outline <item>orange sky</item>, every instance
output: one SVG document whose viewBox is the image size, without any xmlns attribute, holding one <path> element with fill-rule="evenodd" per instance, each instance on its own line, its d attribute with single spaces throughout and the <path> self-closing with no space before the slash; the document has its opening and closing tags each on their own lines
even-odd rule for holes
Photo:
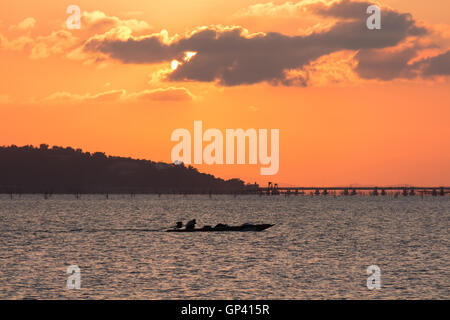
<svg viewBox="0 0 450 320">
<path fill-rule="evenodd" d="M 251 6 L 266 1 L 136 1 L 93 1 L 77 0 L 76 4 L 85 12 L 102 11 L 112 24 L 96 29 L 83 19 L 81 30 L 66 30 L 64 23 L 67 17 L 66 8 L 72 1 L 32 1 L 0 2 L 0 145 L 46 144 L 79 147 L 87 151 L 102 151 L 108 154 L 134 157 L 170 162 L 171 149 L 176 144 L 170 141 L 171 132 L 178 128 L 188 128 L 192 133 L 194 120 L 202 120 L 204 129 L 249 128 L 280 129 L 280 169 L 276 176 L 260 176 L 260 166 L 236 165 L 197 166 L 200 170 L 226 178 L 239 177 L 248 182 L 274 181 L 284 185 L 337 185 L 360 184 L 386 185 L 403 184 L 426 185 L 450 185 L 450 84 L 448 76 L 434 76 L 400 77 L 388 80 L 364 78 L 353 69 L 358 50 L 340 50 L 315 60 L 305 67 L 311 72 L 308 86 L 274 85 L 266 81 L 229 86 L 217 82 L 169 81 L 155 76 L 159 70 L 170 70 L 170 61 L 154 63 L 128 63 L 108 57 L 100 61 L 77 49 L 90 38 L 104 34 L 121 22 L 129 28 L 131 19 L 135 19 L 132 30 L 134 36 L 144 36 L 166 30 L 170 36 L 180 36 L 201 26 L 241 26 L 251 32 L 274 32 L 291 36 L 299 35 L 332 22 L 332 19 L 297 13 L 289 15 L 281 10 L 272 16 L 239 15 Z M 392 50 L 398 50 L 409 45 L 417 49 L 416 61 L 440 55 L 450 48 L 450 2 L 446 0 L 427 2 L 416 0 L 380 1 L 397 12 L 412 14 L 417 23 L 434 31 L 415 39 L 406 39 Z M 65 30 L 71 38 L 61 38 L 49 36 L 57 30 Z M 273 1 L 273 8 L 280 8 L 285 1 Z M 34 23 L 21 23 L 27 18 L 34 18 Z M 151 98 L 141 100 L 143 94 Z"/>
</svg>

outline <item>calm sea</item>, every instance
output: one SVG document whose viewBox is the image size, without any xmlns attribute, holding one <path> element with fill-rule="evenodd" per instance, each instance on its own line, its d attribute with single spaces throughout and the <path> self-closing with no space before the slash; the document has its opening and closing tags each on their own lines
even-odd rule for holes
<svg viewBox="0 0 450 320">
<path fill-rule="evenodd" d="M 450 214 L 450 197 L 401 197 L 267 196 L 218 196 L 138 195 L 133 198 L 125 195 L 110 195 L 109 199 L 102 195 L 82 195 L 79 200 L 72 195 L 55 195 L 46 200 L 40 195 L 26 195 L 18 196 L 0 195 L 0 298 L 15 299 L 298 299 L 435 299 L 450 299 L 450 240 L 448 231 Z M 274 227 L 263 232 L 174 234 L 160 231 L 176 222 L 196 218 L 198 225 L 257 223 L 276 223 Z M 376 264 L 381 270 L 381 290 L 367 289 L 367 268 Z M 81 290 L 66 288 L 67 269 L 72 264 L 80 267 Z"/>
</svg>

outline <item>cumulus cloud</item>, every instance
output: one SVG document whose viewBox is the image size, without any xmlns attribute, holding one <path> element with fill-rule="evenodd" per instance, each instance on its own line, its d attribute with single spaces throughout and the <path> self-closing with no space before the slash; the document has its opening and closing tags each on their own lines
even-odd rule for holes
<svg viewBox="0 0 450 320">
<path fill-rule="evenodd" d="M 333 0 L 328 2 L 322 1 L 313 1 L 306 4 L 307 8 L 312 11 L 321 15 L 326 16 L 330 16 L 338 18 L 349 19 L 356 19 L 360 18 L 362 13 L 365 13 L 367 8 L 374 3 L 367 1 L 341 0 Z"/>
<path fill-rule="evenodd" d="M 63 30 L 55 31 L 50 34 L 46 36 L 40 36 L 33 40 L 33 45 L 31 51 L 30 58 L 35 59 L 46 58 L 53 54 L 61 54 L 65 53 L 68 49 L 74 47 L 78 42 L 77 38 L 72 35 L 69 31 Z"/>
<path fill-rule="evenodd" d="M 64 54 L 69 50 L 79 45 L 79 40 L 66 30 L 52 31 L 49 35 L 33 37 L 28 36 L 22 36 L 12 40 L 10 40 L 4 35 L 0 34 L 0 48 L 2 49 L 14 51 L 22 51 L 29 53 L 29 57 L 33 59 L 47 58 L 52 54 Z"/>
<path fill-rule="evenodd" d="M 27 47 L 32 45 L 34 43 L 34 39 L 28 36 L 22 36 L 18 38 L 11 40 L 10 40 L 5 36 L 1 34 L 0 35 L 0 48 L 2 49 L 14 51 L 20 51 Z"/>
<path fill-rule="evenodd" d="M 366 27 L 366 14 L 367 2 L 355 3 L 349 0 L 342 0 L 328 5 L 316 1 L 311 9 L 318 14 L 346 18 L 335 23 L 330 29 L 305 35 L 289 36 L 274 32 L 251 34 L 244 28 L 238 27 L 225 28 L 214 26 L 203 28 L 169 42 L 163 41 L 160 35 L 152 35 L 145 37 L 130 37 L 125 40 L 101 39 L 92 39 L 84 45 L 84 51 L 102 54 L 125 63 L 152 64 L 181 59 L 186 51 L 198 52 L 188 63 L 183 63 L 168 75 L 168 80 L 177 81 L 217 82 L 226 86 L 267 82 L 273 84 L 294 85 L 305 85 L 309 79 L 302 76 L 295 76 L 295 81 L 285 76 L 293 70 L 301 70 L 310 63 L 322 56 L 343 50 L 355 50 L 385 48 L 397 45 L 409 37 L 427 34 L 425 29 L 417 25 L 410 15 L 397 12 L 391 9 L 385 9 L 383 15 L 383 28 L 374 32 Z M 365 8 L 358 16 L 356 11 L 361 5 Z"/>
<path fill-rule="evenodd" d="M 89 29 L 89 31 L 98 33 L 105 32 L 114 28 L 120 27 L 129 29 L 131 33 L 134 32 L 138 33 L 143 32 L 147 32 L 153 28 L 146 22 L 141 20 L 133 19 L 122 19 L 118 17 L 114 16 L 107 16 L 104 12 L 96 10 L 98 11 L 87 12 L 83 12 L 81 19 L 82 25 Z"/>
<path fill-rule="evenodd" d="M 85 40 L 75 37 L 69 30 L 65 29 L 56 30 L 47 35 L 41 35 L 34 37 L 28 36 L 23 36 L 10 40 L 5 36 L 0 33 L 0 48 L 15 51 L 27 51 L 31 59 L 39 59 L 46 58 L 54 54 L 64 55 L 69 58 L 74 59 L 87 60 L 86 56 L 81 53 L 79 47 Z M 84 36 L 102 39 L 126 39 L 132 35 L 137 35 L 149 32 L 152 28 L 147 22 L 135 19 L 123 19 L 113 16 L 109 16 L 100 11 L 94 11 L 92 12 L 83 12 L 82 17 L 82 21 Z M 10 27 L 11 30 L 28 30 L 34 27 L 36 20 L 30 17 L 24 20 L 18 24 Z M 99 61 L 98 57 L 94 61 Z"/>
<path fill-rule="evenodd" d="M 292 2 L 288 2 L 281 4 L 275 4 L 272 2 L 261 4 L 255 4 L 243 9 L 241 9 L 232 16 L 236 18 L 247 17 L 289 17 L 301 14 L 301 13 L 306 11 L 307 5 L 310 4 L 310 1 L 305 1 L 303 2 L 294 3 Z"/>
<path fill-rule="evenodd" d="M 357 77 L 387 81 L 398 78 L 411 78 L 422 76 L 448 75 L 448 56 L 445 52 L 438 56 L 419 60 L 421 46 L 407 43 L 434 42 L 435 33 L 417 23 L 410 14 L 397 11 L 388 7 L 382 7 L 382 30 L 369 30 L 366 26 L 367 8 L 372 2 L 361 0 L 306 0 L 298 2 L 256 4 L 238 12 L 235 16 L 310 17 L 320 20 L 320 27 L 313 25 L 307 32 L 286 35 L 279 32 L 251 33 L 243 27 L 218 25 L 198 28 L 188 33 L 170 36 L 165 29 L 158 33 L 149 33 L 151 26 L 144 21 L 109 16 L 100 11 L 84 12 L 82 18 L 85 32 L 81 35 L 85 40 L 76 39 L 68 30 L 56 31 L 47 36 L 34 37 L 23 36 L 11 41 L 0 34 L 0 47 L 15 50 L 29 49 L 30 57 L 35 59 L 48 57 L 53 54 L 61 54 L 70 59 L 77 59 L 87 63 L 98 63 L 103 66 L 112 59 L 127 64 L 165 64 L 167 68 L 160 69 L 152 74 L 151 84 L 159 86 L 160 81 L 184 82 L 191 81 L 213 83 L 228 86 L 266 82 L 273 85 L 303 86 L 326 81 L 336 82 Z M 180 100 L 193 98 L 188 91 L 163 89 L 167 91 L 148 92 L 142 96 L 161 100 L 170 99 Z M 25 19 L 23 25 L 34 25 L 34 21 Z M 186 60 L 187 52 L 196 54 Z M 131 96 L 125 94 L 121 99 Z"/>
</svg>

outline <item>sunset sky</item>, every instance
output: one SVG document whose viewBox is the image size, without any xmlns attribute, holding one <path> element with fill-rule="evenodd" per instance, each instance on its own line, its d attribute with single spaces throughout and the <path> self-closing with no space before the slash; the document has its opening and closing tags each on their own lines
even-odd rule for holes
<svg viewBox="0 0 450 320">
<path fill-rule="evenodd" d="M 272 1 L 160 0 L 76 0 L 72 1 L 48 0 L 0 1 L 0 145 L 46 144 L 81 148 L 86 151 L 169 162 L 174 142 L 170 141 L 171 132 L 180 127 L 193 131 L 193 120 L 202 120 L 204 128 L 231 129 L 280 129 L 280 168 L 276 176 L 260 176 L 260 165 L 200 165 L 198 170 L 226 178 L 238 177 L 247 182 L 277 182 L 281 185 L 307 186 L 364 184 L 375 185 L 450 185 L 450 0 L 392 0 L 375 1 L 337 0 Z M 66 27 L 67 7 L 73 3 L 82 9 L 81 30 L 70 30 Z M 371 3 L 381 6 L 381 30 L 368 30 L 366 9 Z M 186 61 L 186 52 L 196 52 Z M 174 60 L 182 62 L 175 69 Z"/>
</svg>

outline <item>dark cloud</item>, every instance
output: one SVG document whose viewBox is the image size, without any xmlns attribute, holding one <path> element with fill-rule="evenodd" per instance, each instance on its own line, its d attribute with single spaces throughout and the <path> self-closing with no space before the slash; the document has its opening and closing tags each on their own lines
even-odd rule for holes
<svg viewBox="0 0 450 320">
<path fill-rule="evenodd" d="M 273 84 L 291 85 L 300 81 L 286 80 L 285 71 L 293 69 L 300 69 L 312 61 L 324 55 L 343 50 L 364 50 L 384 48 L 395 46 L 410 36 L 426 34 L 426 30 L 417 26 L 411 16 L 388 9 L 383 9 L 382 30 L 369 30 L 366 26 L 366 9 L 369 4 L 345 0 L 328 7 L 317 8 L 318 14 L 347 19 L 334 24 L 329 30 L 304 36 L 288 36 L 276 32 L 247 36 L 242 28 L 219 30 L 214 28 L 204 29 L 166 45 L 157 36 L 140 39 L 118 40 L 91 40 L 85 46 L 85 51 L 100 52 L 125 63 L 134 63 L 149 64 L 181 59 L 186 51 L 194 51 L 198 54 L 190 61 L 179 66 L 168 78 L 173 81 L 187 81 L 191 80 L 205 82 L 217 81 L 223 85 L 230 86 L 244 84 L 252 84 L 266 81 Z M 360 51 L 361 73 L 368 73 L 369 64 L 378 60 L 364 51 Z M 306 80 L 300 82 L 304 85 Z"/>
<path fill-rule="evenodd" d="M 378 50 L 363 50 L 359 51 L 355 58 L 358 62 L 355 72 L 362 78 L 368 79 L 391 80 L 397 78 L 414 78 L 417 74 L 414 66 L 408 64 L 409 61 L 416 56 L 417 48 L 406 48 L 402 50 L 391 52 L 392 51 Z"/>
<path fill-rule="evenodd" d="M 158 37 L 150 37 L 140 40 L 136 40 L 131 38 L 126 41 L 114 40 L 105 39 L 105 40 L 94 39 L 85 44 L 84 50 L 94 52 L 101 52 L 110 56 L 111 58 L 122 61 L 124 63 L 136 63 L 147 64 L 158 63 L 170 60 L 179 55 L 175 50 L 176 49 L 161 42 Z"/>
<path fill-rule="evenodd" d="M 411 79 L 421 75 L 425 77 L 436 76 L 445 76 L 450 75 L 450 50 L 444 53 L 439 55 L 418 61 L 414 63 L 409 62 L 416 57 L 418 48 L 414 47 L 410 47 L 397 51 L 371 50 L 363 50 L 359 51 L 355 58 L 358 62 L 357 66 L 355 69 L 356 73 L 362 78 L 369 79 L 377 79 L 386 81 L 398 78 L 404 78 Z"/>
<path fill-rule="evenodd" d="M 450 75 L 450 50 L 442 54 L 431 58 L 429 58 L 424 60 L 418 63 L 423 69 L 423 75 L 428 76 L 440 76 L 438 75 L 445 76 Z"/>
<path fill-rule="evenodd" d="M 230 86 L 244 84 L 251 84 L 264 81 L 273 82 L 281 81 L 284 77 L 284 70 L 299 68 L 324 54 L 330 52 L 329 48 L 317 46 L 308 46 L 306 38 L 298 36 L 294 38 L 277 33 L 271 33 L 248 38 L 242 35 L 240 30 L 221 32 L 207 30 L 199 33 L 189 39 L 182 40 L 180 44 L 182 49 L 199 52 L 189 63 L 184 64 L 170 75 L 170 80 L 178 81 L 182 80 L 213 81 L 217 80 L 223 85 Z"/>
<path fill-rule="evenodd" d="M 359 19 L 362 13 L 365 14 L 368 7 L 374 3 L 367 2 L 363 2 L 347 0 L 343 0 L 339 2 L 335 2 L 330 5 L 328 5 L 322 2 L 314 3 L 308 6 L 308 8 L 317 14 L 324 16 L 329 16 L 337 18 L 348 19 Z"/>
</svg>

